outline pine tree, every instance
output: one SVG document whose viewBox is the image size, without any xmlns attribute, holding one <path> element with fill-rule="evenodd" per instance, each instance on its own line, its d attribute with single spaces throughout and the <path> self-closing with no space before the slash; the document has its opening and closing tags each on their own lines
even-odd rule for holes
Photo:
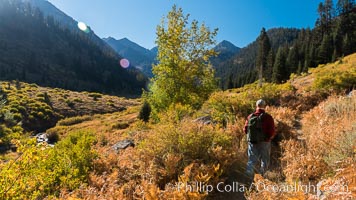
<svg viewBox="0 0 356 200">
<path fill-rule="evenodd" d="M 182 8 L 178 8 L 174 5 L 167 16 L 167 23 L 164 18 L 161 23 L 157 28 L 157 36 L 156 43 L 158 47 L 157 64 L 153 66 L 153 72 L 154 76 L 151 81 L 150 92 L 148 98 L 153 110 L 160 111 L 167 109 L 170 105 L 178 103 L 191 106 L 197 110 L 208 97 L 216 88 L 217 84 L 214 77 L 214 71 L 210 64 L 209 59 L 217 53 L 211 48 L 215 43 L 214 37 L 217 35 L 217 29 L 212 31 L 203 23 L 200 27 L 197 21 L 193 20 L 188 28 L 188 15 L 184 16 Z"/>
<path fill-rule="evenodd" d="M 274 57 L 275 57 L 274 53 L 272 49 L 271 48 L 268 54 L 267 60 L 267 64 L 264 70 L 264 73 L 263 71 L 266 81 L 270 82 L 272 79 L 272 73 L 274 62 Z"/>
<path fill-rule="evenodd" d="M 297 70 L 297 74 L 300 75 L 301 74 L 303 69 L 302 63 L 303 62 L 299 61 Z"/>
<path fill-rule="evenodd" d="M 324 35 L 322 42 L 319 48 L 318 57 L 319 63 L 327 63 L 331 61 L 331 59 L 333 52 L 333 43 L 332 38 L 328 35 Z"/>
<path fill-rule="evenodd" d="M 350 39 L 349 38 L 348 34 L 346 34 L 343 40 L 342 50 L 344 55 L 345 56 L 350 54 L 351 52 L 352 54 L 352 44 Z"/>
<path fill-rule="evenodd" d="M 229 89 L 230 89 L 234 88 L 233 77 L 233 76 L 231 73 L 228 80 L 228 84 L 226 88 Z"/>
<path fill-rule="evenodd" d="M 267 61 L 268 53 L 270 52 L 271 46 L 269 38 L 266 32 L 265 28 L 262 28 L 260 35 L 258 39 L 258 50 L 256 62 L 256 67 L 259 73 L 259 82 L 260 88 L 262 85 L 263 73 L 265 68 L 267 65 Z"/>
<path fill-rule="evenodd" d="M 276 55 L 275 62 L 273 67 L 272 82 L 277 83 L 281 83 L 285 78 L 285 56 L 283 47 L 279 47 Z"/>
<path fill-rule="evenodd" d="M 288 53 L 287 60 L 286 59 L 286 64 L 289 70 L 288 69 L 288 74 L 295 73 L 297 71 L 298 63 L 298 50 L 296 45 L 292 46 L 294 47 L 291 47 Z"/>
<path fill-rule="evenodd" d="M 330 33 L 331 23 L 335 15 L 335 12 L 332 0 L 325 0 L 324 4 L 320 2 L 319 6 L 318 7 L 318 11 L 319 17 L 316 25 L 320 27 L 322 35 Z"/>
<path fill-rule="evenodd" d="M 353 0 L 338 0 L 337 4 L 336 5 L 337 15 L 340 15 L 341 16 L 346 14 L 350 12 L 354 6 L 355 5 L 355 1 Z"/>
<path fill-rule="evenodd" d="M 334 18 L 336 13 L 335 12 L 334 5 L 332 0 L 325 0 L 324 7 L 325 11 L 324 9 L 326 19 L 327 27 L 328 28 L 330 28 L 331 23 L 333 18 Z"/>
<path fill-rule="evenodd" d="M 21 82 L 17 79 L 15 81 L 15 86 L 17 90 L 20 90 L 22 86 Z"/>
<path fill-rule="evenodd" d="M 342 27 L 341 20 L 339 20 L 335 23 L 337 23 L 335 30 L 333 32 L 333 40 L 334 46 L 333 57 L 332 61 L 334 61 L 339 57 L 342 55 L 342 47 L 343 37 L 342 39 L 343 32 Z"/>
</svg>

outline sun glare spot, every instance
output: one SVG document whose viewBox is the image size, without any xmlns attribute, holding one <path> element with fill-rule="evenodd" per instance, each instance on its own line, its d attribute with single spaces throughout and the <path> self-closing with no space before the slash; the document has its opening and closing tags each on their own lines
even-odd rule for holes
<svg viewBox="0 0 356 200">
<path fill-rule="evenodd" d="M 123 68 L 128 68 L 130 64 L 129 61 L 130 60 L 128 60 L 124 58 L 120 60 L 120 66 Z"/>
<path fill-rule="evenodd" d="M 78 22 L 78 24 L 77 25 L 80 30 L 86 33 L 88 33 L 89 32 L 89 28 L 87 26 L 84 22 Z"/>
</svg>

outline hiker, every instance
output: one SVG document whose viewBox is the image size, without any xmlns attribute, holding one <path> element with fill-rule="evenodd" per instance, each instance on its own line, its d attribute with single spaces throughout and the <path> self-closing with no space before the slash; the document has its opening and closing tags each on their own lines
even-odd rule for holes
<svg viewBox="0 0 356 200">
<path fill-rule="evenodd" d="M 268 169 L 269 161 L 270 161 L 271 141 L 275 135 L 275 128 L 274 121 L 271 115 L 265 112 L 266 103 L 262 98 L 256 102 L 256 111 L 248 116 L 244 127 L 244 131 L 247 135 L 248 145 L 248 159 L 246 171 L 247 175 L 252 181 L 254 177 L 255 171 L 263 176 Z M 260 168 L 254 168 L 260 161 L 261 163 Z"/>
</svg>

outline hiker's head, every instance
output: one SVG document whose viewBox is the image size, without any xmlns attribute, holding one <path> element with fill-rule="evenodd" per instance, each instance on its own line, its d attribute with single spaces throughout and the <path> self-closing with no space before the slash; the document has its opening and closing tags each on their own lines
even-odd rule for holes
<svg viewBox="0 0 356 200">
<path fill-rule="evenodd" d="M 264 108 L 266 107 L 266 103 L 263 99 L 259 99 L 256 103 L 256 107 L 259 108 L 265 109 Z"/>
</svg>

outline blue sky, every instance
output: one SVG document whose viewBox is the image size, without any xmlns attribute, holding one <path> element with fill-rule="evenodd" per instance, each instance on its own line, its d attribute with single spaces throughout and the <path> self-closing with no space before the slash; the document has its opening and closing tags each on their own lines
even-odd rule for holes
<svg viewBox="0 0 356 200">
<path fill-rule="evenodd" d="M 156 38 L 155 31 L 163 16 L 167 15 L 174 4 L 182 8 L 185 14 L 190 14 L 190 19 L 194 19 L 201 23 L 203 22 L 211 28 L 220 28 L 216 39 L 218 43 L 225 39 L 240 47 L 244 47 L 256 39 L 262 27 L 267 29 L 279 27 L 313 28 L 317 15 L 317 6 L 321 0 L 299 0 L 295 1 L 283 0 L 47 0 L 76 20 L 84 22 L 92 28 L 99 37 L 106 37 L 111 36 L 117 39 L 126 37 L 144 47 L 149 49 L 155 46 L 154 42 Z"/>
</svg>

